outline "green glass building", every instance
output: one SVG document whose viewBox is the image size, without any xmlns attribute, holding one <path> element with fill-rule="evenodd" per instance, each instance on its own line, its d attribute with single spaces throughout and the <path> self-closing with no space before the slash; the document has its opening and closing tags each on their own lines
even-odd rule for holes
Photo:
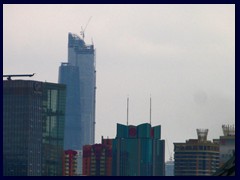
<svg viewBox="0 0 240 180">
<path fill-rule="evenodd" d="M 117 124 L 117 137 L 113 140 L 112 149 L 113 156 L 112 159 L 112 175 L 115 176 L 164 176 L 165 166 L 165 141 L 161 139 L 161 125 L 152 127 L 149 123 L 145 123 L 137 126 L 130 125 L 128 126 L 120 124 Z"/>
<path fill-rule="evenodd" d="M 63 144 L 64 130 L 65 112 L 66 90 L 66 86 L 59 84 L 35 81 L 17 80 L 10 80 L 6 81 L 3 81 L 3 176 L 37 176 L 62 175 L 62 162 Z"/>
</svg>

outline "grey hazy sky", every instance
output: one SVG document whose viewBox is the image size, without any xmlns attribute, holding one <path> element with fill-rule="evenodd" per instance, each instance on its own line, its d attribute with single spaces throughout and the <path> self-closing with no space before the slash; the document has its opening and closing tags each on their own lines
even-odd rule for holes
<svg viewBox="0 0 240 180">
<path fill-rule="evenodd" d="M 130 106 L 129 118 L 130 124 L 136 125 L 149 121 L 149 97 L 152 96 L 152 125 L 162 125 L 162 138 L 166 140 L 166 161 L 169 157 L 168 144 L 171 152 L 173 152 L 173 142 L 183 142 L 187 139 L 197 137 L 195 128 L 209 128 L 208 139 L 217 138 L 222 135 L 221 124 L 235 124 L 235 5 L 3 5 L 3 74 L 28 73 L 36 73 L 32 80 L 58 82 L 58 70 L 60 63 L 67 61 L 67 44 L 68 32 L 80 34 L 81 26 L 85 26 L 88 20 L 92 16 L 91 21 L 86 29 L 85 40 L 90 45 L 92 37 L 96 50 L 97 88 L 96 117 L 96 142 L 100 142 L 101 136 L 114 138 L 116 134 L 116 123 L 126 123 L 126 99 L 129 94 Z"/>
</svg>

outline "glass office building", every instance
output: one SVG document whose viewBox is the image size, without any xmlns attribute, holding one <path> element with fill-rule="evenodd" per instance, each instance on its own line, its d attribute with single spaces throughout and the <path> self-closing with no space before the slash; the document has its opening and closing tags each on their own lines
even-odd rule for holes
<svg viewBox="0 0 240 180">
<path fill-rule="evenodd" d="M 151 125 L 147 123 L 143 124 L 136 126 L 130 125 L 128 126 L 120 124 L 117 124 L 117 137 L 113 140 L 112 149 L 113 156 L 112 159 L 112 175 L 117 176 L 164 176 L 165 168 L 165 141 L 161 139 L 161 125 L 157 126 L 151 127 Z"/>
<path fill-rule="evenodd" d="M 79 72 L 79 68 L 68 63 L 62 63 L 60 67 L 59 68 L 59 83 L 64 84 L 66 84 L 67 88 L 66 109 L 65 117 L 64 138 L 64 150 L 73 149 L 81 149 L 81 143 L 82 143 L 81 139 L 82 135 L 81 122 L 80 103 L 80 99 Z"/>
<path fill-rule="evenodd" d="M 63 83 L 67 85 L 67 107 L 66 128 L 66 132 L 64 146 L 65 149 L 82 149 L 82 146 L 88 144 L 94 144 L 95 132 L 95 99 L 96 81 L 95 58 L 95 50 L 93 45 L 86 45 L 83 39 L 81 39 L 77 34 L 68 33 L 68 63 L 63 63 L 60 68 L 59 75 L 59 83 Z M 75 108 L 75 110 L 72 109 Z"/>
<path fill-rule="evenodd" d="M 6 176 L 21 176 L 62 175 L 62 159 L 63 145 L 65 110 L 66 89 L 65 85 L 35 81 L 17 80 L 11 80 L 7 81 L 3 81 L 3 174 Z"/>
</svg>

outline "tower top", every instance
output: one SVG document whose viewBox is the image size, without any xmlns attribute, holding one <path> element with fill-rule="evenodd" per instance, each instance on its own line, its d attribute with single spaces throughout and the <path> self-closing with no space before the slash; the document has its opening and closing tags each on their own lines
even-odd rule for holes
<svg viewBox="0 0 240 180">
<path fill-rule="evenodd" d="M 235 136 L 235 129 L 234 125 L 222 125 L 222 128 L 224 136 Z"/>
<path fill-rule="evenodd" d="M 207 141 L 208 129 L 197 129 L 198 141 L 205 142 L 203 141 Z"/>
</svg>

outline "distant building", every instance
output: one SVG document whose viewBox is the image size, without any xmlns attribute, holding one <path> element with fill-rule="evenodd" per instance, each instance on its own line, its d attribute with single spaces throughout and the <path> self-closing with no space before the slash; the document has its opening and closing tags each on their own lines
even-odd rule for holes
<svg viewBox="0 0 240 180">
<path fill-rule="evenodd" d="M 170 160 L 171 161 L 167 161 L 165 164 L 165 176 L 174 176 L 174 161 Z"/>
<path fill-rule="evenodd" d="M 117 176 L 164 176 L 165 168 L 165 141 L 161 139 L 161 126 L 150 127 L 152 126 L 147 123 L 136 126 L 130 125 L 128 126 L 120 124 L 117 124 L 117 137 L 113 140 L 112 149 L 113 153 L 112 166 L 112 175 Z"/>
<path fill-rule="evenodd" d="M 74 176 L 78 173 L 76 173 L 77 169 L 77 156 L 78 152 L 73 150 L 66 150 L 64 151 L 63 162 L 63 176 Z"/>
<path fill-rule="evenodd" d="M 59 83 L 66 84 L 67 88 L 66 109 L 65 117 L 64 136 L 64 150 L 75 149 L 82 149 L 82 132 L 81 117 L 80 108 L 81 110 L 80 99 L 80 89 L 79 72 L 79 68 L 68 63 L 62 63 L 60 67 L 59 68 Z"/>
<path fill-rule="evenodd" d="M 174 175 L 177 176 L 209 176 L 213 174 L 217 169 L 219 166 L 219 144 L 207 140 L 207 136 L 208 130 L 206 129 L 197 129 L 198 139 L 192 139 L 188 140 L 184 143 L 174 143 L 174 153 L 175 151 L 174 157 L 175 161 L 174 168 Z"/>
<path fill-rule="evenodd" d="M 95 57 L 95 50 L 93 45 L 86 45 L 83 39 L 81 39 L 77 34 L 68 33 L 68 63 L 62 63 L 59 69 L 59 83 L 67 84 L 67 94 L 66 117 L 66 125 L 65 130 L 66 130 L 64 142 L 64 149 L 82 149 L 82 146 L 88 144 L 94 144 L 95 132 L 95 102 L 96 80 Z"/>
<path fill-rule="evenodd" d="M 25 80 L 11 80 L 7 81 L 3 81 L 3 172 L 4 176 L 37 176 L 62 175 L 62 163 L 63 143 L 64 129 L 65 111 L 66 89 L 65 85 L 44 82 Z"/>
<path fill-rule="evenodd" d="M 111 176 L 112 156 L 112 140 L 110 139 L 102 139 L 102 144 L 86 145 L 83 148 L 83 169 L 82 171 L 83 175 L 88 176 Z"/>
<path fill-rule="evenodd" d="M 225 163 L 234 155 L 235 151 L 235 130 L 234 126 L 224 125 L 222 127 L 224 135 L 225 136 L 220 136 L 220 167 Z"/>
<path fill-rule="evenodd" d="M 77 154 L 76 159 L 77 157 L 77 165 L 76 176 L 82 176 L 82 167 L 83 155 L 83 151 L 81 150 L 76 150 Z"/>
<path fill-rule="evenodd" d="M 65 150 L 63 154 L 63 176 L 82 176 L 82 150 Z"/>
<path fill-rule="evenodd" d="M 235 176 L 236 173 L 235 172 L 236 168 L 235 170 L 235 153 L 232 157 L 231 155 L 231 158 L 226 162 L 213 174 L 211 175 L 214 176 Z"/>
</svg>

